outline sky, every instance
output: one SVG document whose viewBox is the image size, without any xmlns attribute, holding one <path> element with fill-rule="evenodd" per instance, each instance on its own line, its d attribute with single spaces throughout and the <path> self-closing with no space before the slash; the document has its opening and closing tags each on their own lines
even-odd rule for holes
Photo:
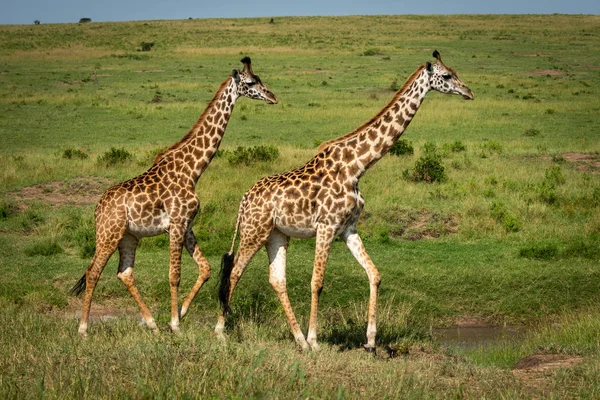
<svg viewBox="0 0 600 400">
<path fill-rule="evenodd" d="M 46 23 L 76 23 L 81 18 L 91 18 L 93 22 L 148 20 L 170 20 L 194 18 L 231 18 L 293 16 L 326 16 L 394 14 L 550 14 L 554 13 L 569 14 L 600 14 L 600 0 L 455 0 L 414 0 L 410 1 L 400 0 L 265 0 L 138 0 L 0 0 L 0 24 L 32 24 L 36 20 Z"/>
</svg>

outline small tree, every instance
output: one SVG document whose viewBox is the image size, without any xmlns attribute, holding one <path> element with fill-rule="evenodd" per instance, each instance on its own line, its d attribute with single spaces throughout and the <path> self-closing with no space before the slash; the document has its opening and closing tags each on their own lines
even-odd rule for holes
<svg viewBox="0 0 600 400">
<path fill-rule="evenodd" d="M 35 20 L 34 23 L 36 25 L 40 25 L 40 20 Z"/>
<path fill-rule="evenodd" d="M 91 18 L 80 18 L 79 23 L 88 23 L 92 22 Z"/>
</svg>

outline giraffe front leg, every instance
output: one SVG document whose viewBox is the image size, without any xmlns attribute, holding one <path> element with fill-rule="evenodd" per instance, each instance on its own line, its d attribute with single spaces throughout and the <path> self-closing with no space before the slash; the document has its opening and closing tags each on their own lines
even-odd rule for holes
<svg viewBox="0 0 600 400">
<path fill-rule="evenodd" d="M 375 352 L 376 324 L 376 315 L 378 291 L 380 283 L 380 276 L 378 271 L 371 259 L 367 253 L 360 237 L 355 230 L 347 235 L 344 235 L 343 238 L 348 248 L 359 263 L 367 273 L 369 279 L 370 289 L 368 316 L 367 339 L 367 344 L 365 345 L 365 349 L 370 352 Z"/>
<path fill-rule="evenodd" d="M 286 281 L 286 255 L 289 242 L 289 237 L 274 229 L 266 244 L 270 265 L 270 270 L 269 281 L 274 289 L 284 309 L 286 316 L 296 342 L 304 352 L 310 348 L 301 330 L 297 321 L 287 294 Z"/>
<path fill-rule="evenodd" d="M 199 275 L 196 282 L 188 295 L 182 304 L 180 311 L 180 318 L 183 318 L 186 314 L 192 301 L 205 282 L 210 278 L 211 270 L 209 263 L 203 255 L 197 243 L 197 241 L 191 228 L 188 228 L 185 239 L 185 247 L 196 263 L 199 268 Z"/>
<path fill-rule="evenodd" d="M 170 291 L 171 313 L 171 321 L 169 325 L 174 334 L 179 332 L 179 320 L 178 297 L 178 288 L 180 283 L 181 269 L 181 258 L 185 232 L 185 228 L 180 224 L 172 223 L 169 231 L 170 239 L 170 258 L 169 275 Z"/>
<path fill-rule="evenodd" d="M 329 254 L 332 242 L 334 238 L 334 230 L 323 225 L 318 227 L 317 231 L 316 242 L 315 256 L 313 272 L 311 283 L 311 307 L 307 340 L 313 350 L 317 350 L 319 346 L 317 342 L 317 318 L 319 297 L 322 291 L 326 264 Z"/>
</svg>

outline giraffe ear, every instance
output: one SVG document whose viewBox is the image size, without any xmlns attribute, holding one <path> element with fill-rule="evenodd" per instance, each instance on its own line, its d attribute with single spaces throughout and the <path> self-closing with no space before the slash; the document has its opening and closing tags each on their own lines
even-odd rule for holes
<svg viewBox="0 0 600 400">
<path fill-rule="evenodd" d="M 232 76 L 237 85 L 240 81 L 239 71 L 237 69 L 233 69 L 232 72 Z"/>
<path fill-rule="evenodd" d="M 431 73 L 432 71 L 432 66 L 431 62 L 427 61 L 426 64 L 426 70 Z"/>
<path fill-rule="evenodd" d="M 435 59 L 436 57 L 436 59 L 441 61 L 441 57 L 440 53 L 436 50 L 434 50 L 433 54 L 432 54 Z"/>
</svg>

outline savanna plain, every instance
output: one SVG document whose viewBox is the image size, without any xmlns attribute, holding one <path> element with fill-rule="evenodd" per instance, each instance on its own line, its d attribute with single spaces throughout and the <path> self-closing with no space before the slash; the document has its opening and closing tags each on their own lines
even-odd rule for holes
<svg viewBox="0 0 600 400">
<path fill-rule="evenodd" d="M 194 19 L 175 21 L 0 26 L 0 398 L 600 398 L 600 78 L 600 16 L 455 16 L 285 17 L 246 19 Z M 319 311 L 320 351 L 299 353 L 268 277 L 267 257 L 263 250 L 255 257 L 236 290 L 227 324 L 227 343 L 218 342 L 213 333 L 219 306 L 216 295 L 220 256 L 229 249 L 240 197 L 258 178 L 298 167 L 313 156 L 319 144 L 357 128 L 384 107 L 410 74 L 429 59 L 435 48 L 475 94 L 474 102 L 431 92 L 394 150 L 366 173 L 359 184 L 366 204 L 357 229 L 381 275 L 376 356 L 364 351 L 369 280 L 340 240 L 335 242 L 329 259 Z M 197 184 L 201 207 L 193 229 L 212 267 L 212 277 L 199 293 L 176 336 L 169 331 L 168 236 L 142 239 L 135 264 L 137 286 L 160 324 L 157 336 L 141 324 L 137 307 L 116 275 L 117 254 L 108 264 L 94 294 L 89 335 L 84 340 L 76 333 L 82 299 L 67 294 L 88 265 L 94 250 L 93 208 L 106 187 L 145 172 L 158 152 L 186 135 L 221 84 L 246 54 L 252 58 L 254 70 L 280 99 L 276 106 L 241 98 L 237 103 L 218 154 Z M 288 253 L 288 291 L 303 330 L 307 331 L 314 240 L 292 240 Z M 439 340 L 436 328 L 464 326 L 518 326 L 524 333 L 517 338 L 472 346 L 455 346 Z M 182 297 L 197 279 L 197 265 L 184 253 L 180 291 Z"/>
</svg>

